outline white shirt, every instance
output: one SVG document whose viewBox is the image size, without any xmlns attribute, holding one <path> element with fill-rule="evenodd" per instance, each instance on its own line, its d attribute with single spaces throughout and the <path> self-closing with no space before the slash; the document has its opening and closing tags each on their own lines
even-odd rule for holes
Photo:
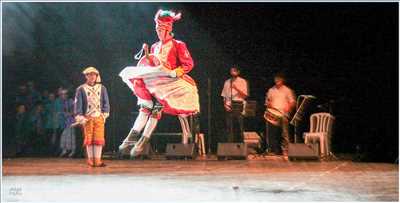
<svg viewBox="0 0 400 203">
<path fill-rule="evenodd" d="M 279 88 L 279 89 L 275 86 L 269 89 L 266 95 L 265 105 L 269 101 L 270 106 L 279 110 L 283 112 L 291 103 L 295 102 L 295 96 L 292 90 L 286 86 L 284 85 Z"/>
<path fill-rule="evenodd" d="M 157 56 L 159 60 L 166 63 L 167 61 L 168 63 L 168 56 L 170 52 L 173 47 L 173 43 L 172 40 L 171 40 L 164 44 L 161 42 L 158 43 L 154 49 L 154 54 Z"/>
<path fill-rule="evenodd" d="M 223 90 L 222 91 L 221 95 L 225 100 L 227 105 L 230 105 L 231 98 L 231 96 L 233 101 L 243 101 L 246 99 L 240 95 L 238 91 L 234 88 L 231 88 L 231 81 L 233 79 L 229 79 L 225 81 Z M 233 84 L 240 90 L 247 95 L 248 95 L 248 85 L 246 80 L 240 77 L 238 77 L 232 81 Z"/>
</svg>

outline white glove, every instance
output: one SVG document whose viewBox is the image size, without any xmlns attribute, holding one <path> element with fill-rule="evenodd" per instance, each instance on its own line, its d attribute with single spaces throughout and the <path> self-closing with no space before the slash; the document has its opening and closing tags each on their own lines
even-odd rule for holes
<svg viewBox="0 0 400 203">
<path fill-rule="evenodd" d="M 81 115 L 77 115 L 75 118 L 76 122 L 77 122 L 82 125 L 87 124 L 85 123 L 89 120 L 87 118 Z"/>
<path fill-rule="evenodd" d="M 104 120 L 104 123 L 109 116 L 109 113 L 103 113 L 101 114 Z"/>
</svg>

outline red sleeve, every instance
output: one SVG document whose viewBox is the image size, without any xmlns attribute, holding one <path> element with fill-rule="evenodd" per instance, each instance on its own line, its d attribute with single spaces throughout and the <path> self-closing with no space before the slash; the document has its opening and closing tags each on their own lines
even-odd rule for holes
<svg viewBox="0 0 400 203">
<path fill-rule="evenodd" d="M 192 58 L 187 48 L 185 43 L 183 42 L 178 41 L 176 44 L 177 44 L 176 49 L 177 49 L 178 57 L 180 64 L 180 65 L 183 69 L 185 73 L 187 73 L 191 71 L 194 65 Z"/>
</svg>

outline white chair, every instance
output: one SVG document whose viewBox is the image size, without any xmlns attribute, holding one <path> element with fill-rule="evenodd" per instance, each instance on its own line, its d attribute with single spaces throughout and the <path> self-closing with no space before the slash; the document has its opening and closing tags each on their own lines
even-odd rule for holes
<svg viewBox="0 0 400 203">
<path fill-rule="evenodd" d="M 332 127 L 335 119 L 331 114 L 327 113 L 316 113 L 311 115 L 310 120 L 310 132 L 305 132 L 303 135 L 305 140 L 305 144 L 313 144 L 319 142 L 320 150 L 319 149 L 321 158 L 325 158 L 331 155 L 331 141 Z"/>
</svg>

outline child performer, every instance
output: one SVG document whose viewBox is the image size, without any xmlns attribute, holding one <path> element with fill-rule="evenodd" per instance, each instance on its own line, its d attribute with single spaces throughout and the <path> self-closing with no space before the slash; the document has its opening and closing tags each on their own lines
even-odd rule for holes
<svg viewBox="0 0 400 203">
<path fill-rule="evenodd" d="M 78 87 L 76 91 L 74 111 L 76 120 L 78 122 L 82 125 L 84 137 L 84 144 L 86 147 L 88 165 L 94 167 L 103 167 L 106 165 L 101 161 L 102 149 L 105 144 L 105 121 L 109 115 L 110 109 L 109 100 L 107 90 L 101 83 L 100 85 L 101 80 L 99 72 L 95 67 L 88 67 L 83 72 L 86 78 L 86 83 Z"/>
</svg>

